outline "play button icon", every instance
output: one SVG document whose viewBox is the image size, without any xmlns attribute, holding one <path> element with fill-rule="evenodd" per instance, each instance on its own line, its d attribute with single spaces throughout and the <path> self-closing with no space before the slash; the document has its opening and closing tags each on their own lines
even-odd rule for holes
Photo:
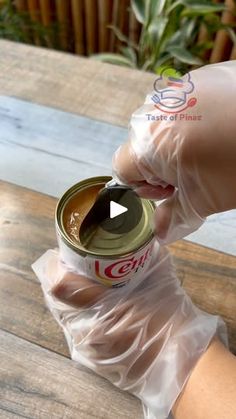
<svg viewBox="0 0 236 419">
<path fill-rule="evenodd" d="M 110 201 L 110 217 L 111 219 L 116 217 L 128 211 L 128 208 L 124 207 L 126 206 L 121 205 L 114 201 Z"/>
<path fill-rule="evenodd" d="M 106 194 L 106 200 L 101 201 L 100 212 L 97 211 L 97 215 L 100 220 L 99 225 L 102 229 L 112 234 L 125 234 L 134 229 L 138 224 L 142 216 L 143 212 L 142 202 L 139 196 L 131 189 L 119 187 L 115 187 L 109 189 Z"/>
<path fill-rule="evenodd" d="M 110 233 L 108 236 L 102 234 L 101 239 L 102 241 L 104 237 L 108 237 L 106 244 L 108 246 L 112 243 L 112 239 L 116 235 L 127 235 L 130 231 L 135 230 L 143 216 L 143 204 L 141 198 L 130 188 L 117 186 L 112 188 L 108 188 L 104 193 L 99 194 L 94 204 L 88 213 L 80 226 L 79 235 L 82 245 L 86 247 L 96 232 L 97 231 Z"/>
</svg>

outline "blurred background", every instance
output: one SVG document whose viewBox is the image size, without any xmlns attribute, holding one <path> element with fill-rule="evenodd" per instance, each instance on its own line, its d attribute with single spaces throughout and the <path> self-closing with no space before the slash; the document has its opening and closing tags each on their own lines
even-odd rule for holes
<svg viewBox="0 0 236 419">
<path fill-rule="evenodd" d="M 235 32 L 236 18 L 236 2 L 232 0 L 221 1 L 195 0 L 178 0 L 174 1 L 166 0 L 0 0 L 0 37 L 11 40 L 64 51 L 75 54 L 90 56 L 95 59 L 158 73 L 161 66 L 172 66 L 183 71 L 187 71 L 190 67 L 232 59 L 236 59 L 236 36 Z"/>
</svg>

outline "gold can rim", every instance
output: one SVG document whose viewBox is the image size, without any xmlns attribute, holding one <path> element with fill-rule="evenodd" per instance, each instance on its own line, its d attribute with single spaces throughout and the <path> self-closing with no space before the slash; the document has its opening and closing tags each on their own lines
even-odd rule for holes
<svg viewBox="0 0 236 419">
<path fill-rule="evenodd" d="M 94 252 L 84 248 L 82 245 L 76 243 L 70 238 L 66 232 L 61 219 L 62 218 L 63 210 L 66 204 L 71 197 L 83 187 L 89 186 L 101 183 L 104 184 L 111 180 L 111 176 L 98 176 L 85 179 L 73 185 L 67 190 L 64 193 L 57 203 L 55 213 L 55 221 L 57 233 L 62 241 L 72 250 L 79 255 L 84 257 L 89 256 L 101 259 L 114 259 L 115 256 L 117 259 L 131 256 L 135 252 L 140 250 L 146 246 L 154 237 L 154 233 L 150 229 L 150 234 L 147 239 L 141 242 L 140 245 L 132 249 L 128 252 L 120 253 L 117 255 L 114 251 L 114 254 L 104 254 Z M 150 204 L 154 212 L 156 207 L 153 201 L 149 200 L 145 200 Z"/>
</svg>

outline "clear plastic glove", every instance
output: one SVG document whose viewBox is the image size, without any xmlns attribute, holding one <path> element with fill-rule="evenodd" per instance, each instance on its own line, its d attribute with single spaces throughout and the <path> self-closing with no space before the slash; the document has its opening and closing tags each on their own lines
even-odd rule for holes
<svg viewBox="0 0 236 419">
<path fill-rule="evenodd" d="M 69 270 L 60 260 L 57 251 L 49 250 L 32 266 L 41 283 L 48 306 L 54 316 L 63 329 L 70 349 L 72 359 L 111 381 L 116 386 L 137 396 L 143 403 L 145 418 L 162 419 L 168 417 L 175 402 L 199 358 L 204 353 L 213 337 L 217 335 L 227 344 L 225 325 L 219 317 L 208 314 L 198 309 L 191 301 L 179 283 L 168 251 L 164 248 L 157 254 L 157 247 L 152 259 L 149 270 L 143 279 L 131 281 L 127 286 L 119 289 L 110 289 Z"/>
<path fill-rule="evenodd" d="M 124 183 L 140 186 L 137 190 L 142 197 L 166 200 L 157 207 L 155 219 L 156 233 L 160 243 L 165 244 L 183 237 L 197 229 L 210 214 L 228 210 L 236 207 L 235 181 L 236 175 L 236 61 L 230 61 L 200 68 L 189 73 L 195 89 L 191 94 L 197 101 L 195 105 L 177 114 L 176 120 L 165 119 L 154 122 L 148 114 L 159 118 L 169 115 L 155 107 L 152 97 L 156 92 L 148 95 L 143 106 L 132 115 L 130 124 L 129 141 L 118 149 L 113 159 L 114 177 Z M 186 119 L 195 114 L 200 119 L 194 120 Z M 173 92 L 178 94 L 178 87 L 172 87 Z M 181 113 L 187 117 L 180 118 Z"/>
</svg>

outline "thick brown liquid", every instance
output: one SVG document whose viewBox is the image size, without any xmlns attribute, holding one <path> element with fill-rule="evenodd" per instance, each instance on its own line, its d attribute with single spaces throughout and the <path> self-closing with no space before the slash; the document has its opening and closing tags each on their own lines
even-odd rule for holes
<svg viewBox="0 0 236 419">
<path fill-rule="evenodd" d="M 99 185 L 94 185 L 80 191 L 72 197 L 66 205 L 63 212 L 63 222 L 65 230 L 72 240 L 80 243 L 79 236 L 79 232 L 81 224 L 87 214 L 92 207 L 95 201 L 99 191 L 106 184 L 97 184 Z"/>
</svg>

